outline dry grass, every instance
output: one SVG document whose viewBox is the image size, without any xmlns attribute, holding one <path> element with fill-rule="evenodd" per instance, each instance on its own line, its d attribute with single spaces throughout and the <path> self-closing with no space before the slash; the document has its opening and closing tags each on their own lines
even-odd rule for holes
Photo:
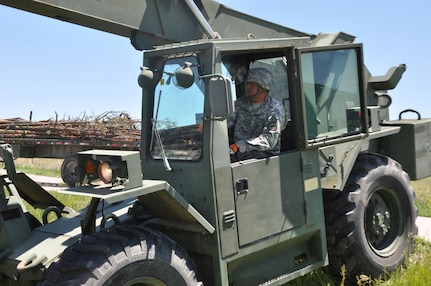
<svg viewBox="0 0 431 286">
<path fill-rule="evenodd" d="M 63 159 L 40 158 L 17 158 L 15 161 L 15 165 L 21 167 L 31 168 L 44 169 L 49 169 L 60 170 Z"/>
</svg>

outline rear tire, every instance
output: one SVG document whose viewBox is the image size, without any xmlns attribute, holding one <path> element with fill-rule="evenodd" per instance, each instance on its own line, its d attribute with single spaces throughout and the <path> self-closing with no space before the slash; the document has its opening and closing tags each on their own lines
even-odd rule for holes
<svg viewBox="0 0 431 286">
<path fill-rule="evenodd" d="M 51 265 L 46 271 L 46 281 L 41 285 L 92 285 L 97 286 L 101 285 L 124 286 L 136 285 L 157 286 L 177 285 L 184 286 L 192 286 L 203 285 L 197 277 L 196 268 L 187 254 L 180 246 L 159 232 L 144 227 L 129 225 L 116 225 L 89 236 L 84 236 L 80 242 L 66 249 L 59 261 Z"/>
<path fill-rule="evenodd" d="M 376 278 L 385 273 L 391 272 L 404 263 L 414 246 L 414 236 L 417 235 L 418 229 L 416 225 L 417 209 L 414 203 L 415 197 L 414 191 L 410 186 L 410 178 L 402 169 L 399 163 L 384 156 L 373 154 L 360 154 L 353 168 L 350 176 L 343 191 L 324 191 L 325 216 L 329 259 L 331 270 L 336 274 L 340 273 L 342 265 L 346 266 L 347 278 L 356 283 L 356 277 L 363 274 Z"/>
</svg>

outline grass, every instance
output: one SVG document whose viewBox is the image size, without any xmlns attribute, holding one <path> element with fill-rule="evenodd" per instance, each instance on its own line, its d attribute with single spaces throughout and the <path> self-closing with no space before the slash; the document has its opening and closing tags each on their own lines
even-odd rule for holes
<svg viewBox="0 0 431 286">
<path fill-rule="evenodd" d="M 377 285 L 394 286 L 403 286 L 401 285 L 410 286 L 414 286 L 431 285 L 431 244 L 428 242 L 420 238 L 415 238 L 415 252 L 411 256 L 405 267 L 401 267 L 395 272 L 391 273 L 390 280 L 382 282 Z"/>
<path fill-rule="evenodd" d="M 58 178 L 61 177 L 61 168 L 62 160 L 57 159 L 29 158 L 20 158 L 15 161 L 16 170 L 29 174 L 56 177 Z M 72 208 L 74 210 L 79 210 L 89 205 L 90 199 L 89 197 L 80 197 L 72 195 L 57 193 L 59 192 L 52 191 L 51 194 L 61 202 L 68 207 Z M 34 215 L 39 221 L 42 221 L 43 210 L 34 208 L 30 205 L 28 203 L 24 202 L 28 211 Z M 54 212 L 48 215 L 48 221 L 56 220 Z"/>
<path fill-rule="evenodd" d="M 15 165 L 17 170 L 29 174 L 40 175 L 53 177 L 57 177 L 57 178 L 61 177 L 61 168 L 62 160 L 58 159 L 31 158 L 19 158 L 15 160 Z"/>
<path fill-rule="evenodd" d="M 359 278 L 358 276 L 356 285 L 365 286 L 424 286 L 431 285 L 431 243 L 421 238 L 415 238 L 415 250 L 412 254 L 404 267 L 400 267 L 395 271 L 389 274 L 383 275 L 386 277 L 380 278 L 375 278 L 364 276 Z M 318 285 L 334 286 L 338 285 L 342 286 L 347 285 L 342 278 L 336 277 L 332 274 L 328 268 L 326 267 L 306 275 L 288 283 L 287 286 Z M 340 273 L 342 273 L 344 269 L 340 269 Z"/>
<path fill-rule="evenodd" d="M 415 250 L 404 267 L 399 268 L 384 279 L 366 277 L 362 277 L 357 281 L 357 285 L 395 286 L 396 285 L 414 286 L 431 285 L 431 243 L 419 238 L 415 238 Z M 44 160 L 42 159 L 34 160 L 30 159 L 24 160 L 16 160 L 17 170 L 37 175 L 42 175 L 60 177 L 61 161 L 49 159 Z M 322 268 L 287 284 L 291 286 L 302 285 L 345 285 L 343 280 L 331 274 L 328 268 Z M 431 177 L 420 180 L 411 182 L 412 187 L 416 190 L 416 202 L 420 216 L 431 217 Z M 89 198 L 84 198 L 56 193 L 52 192 L 54 196 L 66 205 L 76 210 L 78 210 L 88 205 Z M 36 217 L 40 218 L 42 214 L 31 208 L 33 207 L 28 207 L 29 211 L 35 214 Z"/>
<path fill-rule="evenodd" d="M 72 195 L 67 194 L 63 194 L 53 191 L 54 192 L 50 192 L 55 198 L 61 202 L 66 206 L 72 209 L 77 211 L 82 209 L 88 206 L 89 204 L 91 199 L 88 197 L 80 197 Z M 24 203 L 28 211 L 35 216 L 42 224 L 42 218 L 44 210 L 42 209 L 37 209 L 32 207 L 31 205 L 24 201 Z M 47 217 L 49 222 L 56 220 L 57 218 L 54 212 L 50 212 Z"/>
<path fill-rule="evenodd" d="M 411 184 L 414 189 L 415 189 L 416 197 L 416 204 L 418 208 L 419 216 L 431 217 L 431 177 L 429 177 L 416 181 L 412 181 Z"/>
</svg>

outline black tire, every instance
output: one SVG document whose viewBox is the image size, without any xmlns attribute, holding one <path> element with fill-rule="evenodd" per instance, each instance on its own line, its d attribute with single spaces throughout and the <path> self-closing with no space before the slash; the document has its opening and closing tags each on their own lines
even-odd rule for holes
<svg viewBox="0 0 431 286">
<path fill-rule="evenodd" d="M 110 285 L 114 286 L 139 285 L 153 286 L 162 285 L 171 285 L 190 286 L 203 285 L 198 279 L 195 266 L 184 250 L 173 241 L 162 234 L 144 227 L 129 225 L 116 225 L 89 236 L 84 236 L 80 242 L 66 249 L 59 261 L 51 265 L 45 272 L 46 280 L 41 285 L 95 285 Z"/>
<path fill-rule="evenodd" d="M 356 282 L 356 278 L 362 274 L 375 278 L 380 277 L 385 273 L 391 272 L 404 263 L 414 246 L 414 237 L 418 231 L 416 224 L 417 208 L 414 203 L 415 197 L 414 191 L 410 186 L 410 178 L 402 169 L 399 163 L 387 157 L 375 154 L 359 154 L 350 176 L 343 191 L 324 191 L 324 197 L 325 217 L 330 268 L 335 274 L 340 274 L 342 265 L 345 265 L 347 272 L 346 276 L 351 282 Z"/>
<path fill-rule="evenodd" d="M 78 159 L 77 155 L 68 155 L 64 160 L 61 167 L 61 175 L 62 179 L 68 186 L 72 187 L 76 186 L 79 182 L 80 178 L 78 166 Z"/>
</svg>

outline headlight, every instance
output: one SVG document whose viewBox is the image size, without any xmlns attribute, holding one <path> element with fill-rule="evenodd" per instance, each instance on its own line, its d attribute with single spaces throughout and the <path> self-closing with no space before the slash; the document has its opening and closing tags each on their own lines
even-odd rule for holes
<svg viewBox="0 0 431 286">
<path fill-rule="evenodd" d="M 101 162 L 99 165 L 98 170 L 98 174 L 100 179 L 105 183 L 112 183 L 114 178 L 113 174 L 113 170 L 108 162 Z"/>
</svg>

